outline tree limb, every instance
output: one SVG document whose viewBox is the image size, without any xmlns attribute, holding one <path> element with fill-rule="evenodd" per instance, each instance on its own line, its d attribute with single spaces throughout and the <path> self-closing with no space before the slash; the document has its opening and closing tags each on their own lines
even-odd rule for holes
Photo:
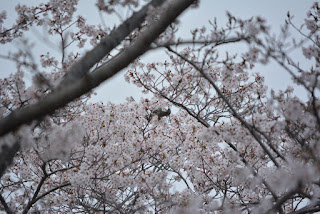
<svg viewBox="0 0 320 214">
<path fill-rule="evenodd" d="M 168 2 L 165 8 L 160 15 L 160 19 L 152 22 L 131 45 L 105 64 L 99 67 L 94 71 L 86 75 L 82 78 L 71 84 L 67 84 L 62 86 L 56 91 L 42 99 L 37 103 L 18 110 L 13 112 L 8 116 L 0 120 L 0 136 L 3 136 L 8 133 L 17 129 L 23 124 L 27 124 L 34 120 L 39 119 L 46 115 L 51 114 L 57 109 L 62 107 L 72 101 L 88 92 L 116 74 L 149 49 L 150 44 L 189 6 L 195 1 L 193 0 L 177 0 Z"/>
<path fill-rule="evenodd" d="M 6 202 L 2 195 L 0 193 L 0 201 L 3 206 L 3 207 L 7 214 L 13 214 L 13 213 Z"/>
<path fill-rule="evenodd" d="M 87 73 L 84 77 L 69 84 L 65 84 L 35 104 L 27 106 L 18 110 L 14 111 L 8 116 L 0 120 L 0 137 L 17 129 L 23 124 L 27 124 L 35 120 L 41 120 L 44 116 L 52 114 L 56 110 L 66 105 L 70 102 L 89 92 L 94 88 L 98 86 L 103 82 L 116 74 L 126 67 L 138 57 L 146 52 L 149 48 L 151 43 L 186 9 L 195 1 L 193 0 L 177 0 L 166 2 L 158 20 L 154 20 L 136 39 L 132 44 L 106 63 L 96 69 L 92 73 Z M 20 146 L 19 143 L 13 153 L 7 156 L 9 161 L 4 162 L 0 162 L 1 168 L 5 170 L 12 160 L 16 152 L 20 150 Z"/>
<path fill-rule="evenodd" d="M 20 144 L 19 142 L 15 142 L 14 144 L 10 146 L 6 145 L 2 145 L 1 149 L 0 150 L 0 179 L 5 172 L 7 168 L 7 166 L 11 164 L 13 160 L 14 155 L 20 150 Z"/>
<path fill-rule="evenodd" d="M 168 50 L 173 53 L 180 57 L 180 58 L 184 60 L 194 67 L 197 71 L 199 71 L 202 76 L 211 84 L 217 93 L 222 99 L 230 109 L 230 113 L 241 122 L 241 123 L 251 134 L 256 140 L 269 157 L 271 160 L 275 165 L 275 166 L 280 167 L 279 163 L 278 162 L 273 156 L 269 150 L 266 146 L 262 141 L 261 137 L 258 134 L 253 128 L 252 126 L 245 121 L 243 117 L 240 116 L 238 112 L 234 109 L 233 105 L 229 102 L 228 98 L 224 95 L 218 87 L 212 80 L 204 71 L 204 70 L 199 67 L 193 62 L 188 59 L 175 51 L 169 47 L 167 47 Z"/>
<path fill-rule="evenodd" d="M 162 0 L 154 0 L 142 8 L 139 12 L 135 12 L 131 17 L 121 24 L 118 28 L 114 30 L 107 36 L 95 47 L 91 51 L 87 52 L 85 56 L 81 58 L 81 60 L 76 63 L 71 67 L 66 75 L 65 79 L 61 82 L 60 87 L 62 87 L 67 84 L 70 84 L 77 80 L 81 78 L 88 72 L 91 67 L 97 63 L 112 50 L 122 42 L 131 32 L 142 24 L 146 17 L 148 13 L 148 11 L 151 6 L 156 7 L 160 6 L 164 1 Z"/>
</svg>

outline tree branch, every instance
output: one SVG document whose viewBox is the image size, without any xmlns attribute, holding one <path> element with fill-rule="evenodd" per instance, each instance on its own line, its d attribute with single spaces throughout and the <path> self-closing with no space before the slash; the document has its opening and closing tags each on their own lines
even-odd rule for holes
<svg viewBox="0 0 320 214">
<path fill-rule="evenodd" d="M 7 145 L 2 145 L 2 147 L 0 150 L 0 179 L 2 176 L 5 172 L 8 166 L 12 163 L 14 155 L 20 150 L 20 144 L 18 141 L 11 145 L 11 147 Z"/>
<path fill-rule="evenodd" d="M 27 124 L 34 120 L 39 119 L 46 115 L 51 114 L 57 109 L 62 107 L 77 98 L 87 93 L 99 85 L 119 72 L 137 58 L 148 50 L 150 45 L 180 14 L 194 2 L 194 0 L 176 0 L 167 2 L 166 5 L 160 15 L 159 20 L 154 20 L 136 39 L 132 44 L 108 62 L 98 68 L 94 71 L 86 75 L 81 79 L 71 84 L 62 85 L 60 88 L 37 103 L 18 110 L 13 112 L 8 116 L 0 120 L 0 137 L 18 128 L 23 124 Z"/>
<path fill-rule="evenodd" d="M 44 174 L 40 181 L 32 198 L 28 203 L 26 207 L 24 209 L 22 213 L 24 214 L 28 213 L 28 212 L 33 205 L 36 201 L 36 197 L 37 197 L 41 189 L 41 188 L 48 176 L 48 175 L 45 168 L 46 168 L 46 163 L 43 163 L 42 167 L 41 167 Z"/>
<path fill-rule="evenodd" d="M 204 70 L 199 67 L 193 62 L 188 59 L 175 51 L 169 47 L 167 47 L 168 50 L 173 53 L 180 57 L 180 58 L 184 60 L 194 67 L 197 71 L 199 71 L 204 78 L 211 84 L 217 93 L 222 99 L 226 104 L 230 110 L 231 114 L 240 121 L 240 122 L 251 134 L 256 140 L 269 157 L 271 160 L 275 165 L 275 166 L 280 167 L 279 163 L 276 160 L 266 146 L 265 146 L 257 132 L 253 129 L 253 127 L 244 120 L 234 108 L 227 98 L 220 90 L 218 87 L 212 80 L 204 71 Z"/>
<path fill-rule="evenodd" d="M 205 41 L 207 40 L 186 40 L 174 42 L 170 41 L 170 42 L 164 44 L 160 44 L 152 45 L 151 48 L 153 49 L 162 48 L 166 48 L 169 46 L 189 45 L 192 44 L 203 45 L 207 46 L 208 45 L 212 45 L 216 47 L 220 45 L 234 43 L 251 39 L 248 37 L 230 37 L 232 38 L 223 39 L 211 40 Z"/>
<path fill-rule="evenodd" d="M 273 213 L 277 210 L 280 210 L 282 205 L 289 199 L 293 197 L 292 196 L 296 195 L 295 194 L 300 192 L 302 188 L 302 184 L 299 180 L 297 187 L 287 192 L 284 196 L 279 199 L 276 203 L 267 213 L 270 214 L 268 213 Z"/>
<path fill-rule="evenodd" d="M 290 214 L 300 214 L 311 213 L 315 213 L 319 211 L 320 211 L 320 206 L 319 201 L 318 203 L 314 205 L 315 204 L 308 205 L 296 211 L 290 212 Z"/>
<path fill-rule="evenodd" d="M 156 7 L 160 6 L 165 1 L 161 0 L 153 0 L 148 4 L 143 7 L 139 12 L 135 12 L 131 17 L 124 22 L 116 29 L 112 31 L 109 35 L 102 39 L 100 43 L 90 51 L 83 57 L 82 57 L 80 61 L 73 65 L 69 70 L 64 80 L 61 82 L 60 87 L 62 87 L 67 84 L 71 84 L 75 81 L 82 78 L 89 70 L 91 67 L 97 63 L 113 49 L 121 43 L 131 32 L 142 24 L 146 17 L 148 13 L 148 11 L 151 6 Z"/>
<path fill-rule="evenodd" d="M 98 86 L 103 82 L 116 74 L 126 67 L 138 57 L 146 52 L 149 48 L 151 43 L 186 9 L 195 1 L 193 0 L 177 0 L 166 2 L 158 20 L 154 20 L 136 39 L 132 44 L 106 63 L 96 69 L 92 73 L 87 73 L 84 77 L 69 84 L 63 84 L 56 90 L 36 103 L 12 112 L 10 115 L 0 120 L 0 137 L 19 128 L 21 125 L 30 123 L 34 120 L 41 120 L 44 116 L 49 115 L 54 113 L 54 111 L 66 105 L 70 102 L 89 92 L 94 88 Z M 15 144 L 12 148 L 11 152 L 0 158 L 0 174 L 1 176 L 12 161 L 15 154 L 20 150 L 20 144 Z"/>
<path fill-rule="evenodd" d="M 41 199 L 47 195 L 57 190 L 58 189 L 60 189 L 64 187 L 69 186 L 72 184 L 70 183 L 63 183 L 65 184 L 61 184 L 61 185 L 51 189 L 48 191 L 44 193 L 38 197 L 34 200 L 34 203 Z"/>
<path fill-rule="evenodd" d="M 13 214 L 13 213 L 6 202 L 2 195 L 0 193 L 0 201 L 3 206 L 5 211 L 6 211 L 7 214 Z"/>
</svg>

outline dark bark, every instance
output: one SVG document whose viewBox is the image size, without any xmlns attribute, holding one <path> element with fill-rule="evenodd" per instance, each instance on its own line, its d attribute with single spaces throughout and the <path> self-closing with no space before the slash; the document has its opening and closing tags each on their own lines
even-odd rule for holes
<svg viewBox="0 0 320 214">
<path fill-rule="evenodd" d="M 20 144 L 19 142 L 15 142 L 14 144 L 10 146 L 6 145 L 2 145 L 1 149 L 0 150 L 0 179 L 5 172 L 8 166 L 12 164 L 13 158 L 15 155 L 20 149 Z"/>
<path fill-rule="evenodd" d="M 98 86 L 103 82 L 116 74 L 149 49 L 150 45 L 180 14 L 194 2 L 194 0 L 177 0 L 175 1 L 169 1 L 167 5 L 160 15 L 160 19 L 155 21 L 149 25 L 141 35 L 137 37 L 135 41 L 128 47 L 108 62 L 98 68 L 94 71 L 85 75 L 85 76 L 71 84 L 64 84 L 52 93 L 41 100 L 37 103 L 15 111 L 8 116 L 0 120 L 0 136 L 4 136 L 6 134 L 19 128 L 21 125 L 30 123 L 31 121 L 40 119 L 46 115 L 52 114 L 55 110 L 64 106 L 70 102 L 89 92 L 94 88 Z"/>
<path fill-rule="evenodd" d="M 21 125 L 30 123 L 35 120 L 41 121 L 43 117 L 54 113 L 54 111 L 66 105 L 70 102 L 89 92 L 96 87 L 119 72 L 126 67 L 138 57 L 145 53 L 149 48 L 152 42 L 187 8 L 195 1 L 193 0 L 177 0 L 173 1 L 167 1 L 165 4 L 158 20 L 154 20 L 135 40 L 132 44 L 117 55 L 112 59 L 92 72 L 88 73 L 89 68 L 105 56 L 108 52 L 104 55 L 98 51 L 93 50 L 87 53 L 84 59 L 88 59 L 88 61 L 82 60 L 74 65 L 69 72 L 70 74 L 56 90 L 36 103 L 12 112 L 10 115 L 0 120 L 0 137 L 18 129 Z M 6 169 L 12 162 L 14 156 L 20 149 L 19 143 L 15 143 L 12 147 L 8 147 L 2 148 L 0 156 L 0 176 L 4 173 Z M 118 43 L 119 38 L 110 38 L 110 48 Z M 127 33 L 135 28 L 135 26 L 129 28 L 126 23 L 122 26 Z M 73 71 L 72 69 L 82 67 L 84 62 L 87 67 L 80 72 Z M 102 46 L 98 48 L 99 50 L 105 48 L 106 40 Z M 125 33 L 121 36 L 124 38 Z M 127 25 L 128 29 L 125 30 Z M 139 19 L 144 20 L 141 17 Z M 114 36 L 117 37 L 116 33 Z M 145 17 L 146 10 L 144 14 Z M 96 56 L 97 53 L 99 57 Z"/>
</svg>

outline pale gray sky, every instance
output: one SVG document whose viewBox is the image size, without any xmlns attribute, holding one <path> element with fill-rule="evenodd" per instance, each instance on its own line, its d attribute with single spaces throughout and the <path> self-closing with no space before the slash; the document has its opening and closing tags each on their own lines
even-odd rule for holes
<svg viewBox="0 0 320 214">
<path fill-rule="evenodd" d="M 227 0 L 200 0 L 200 8 L 187 10 L 179 19 L 181 24 L 180 35 L 186 38 L 190 38 L 190 30 L 194 28 L 208 24 L 208 20 L 212 20 L 216 17 L 220 25 L 226 24 L 226 11 L 230 11 L 235 16 L 243 18 L 247 18 L 258 15 L 266 19 L 268 24 L 272 26 L 272 31 L 279 32 L 280 27 L 284 22 L 288 10 L 295 16 L 295 21 L 299 26 L 306 17 L 306 13 L 314 1 L 314 0 Z M 131 96 L 137 98 L 141 96 L 140 89 L 133 85 L 129 85 L 124 81 L 123 76 L 124 72 L 121 72 L 120 74 L 103 84 L 97 90 L 98 96 L 92 99 L 95 101 L 109 101 L 118 103 L 124 101 L 126 97 Z M 279 89 L 290 83 L 290 79 L 286 73 L 273 63 L 267 66 L 258 66 L 256 71 L 261 71 L 266 77 L 266 82 L 269 87 L 273 87 Z M 87 18 L 89 23 L 96 24 L 101 23 L 99 15 L 94 5 L 96 1 L 92 0 L 80 0 L 80 4 L 78 13 Z M 14 7 L 17 3 L 26 4 L 36 4 L 41 1 L 36 0 L 0 0 L 1 10 L 8 10 L 8 21 L 12 22 L 15 18 Z M 15 71 L 15 67 L 11 62 L 0 59 L 1 70 L 0 71 L 0 78 L 6 76 L 13 71 Z M 41 41 L 35 49 L 35 54 L 39 55 L 47 52 L 49 47 Z M 0 54 L 4 54 L 9 50 L 16 48 L 10 44 L 0 47 Z M 154 57 L 159 58 L 153 51 L 146 56 L 149 61 Z M 27 38 L 33 38 L 32 32 L 27 34 Z M 111 23 L 115 20 L 104 20 Z M 304 96 L 302 92 L 297 94 Z"/>
</svg>

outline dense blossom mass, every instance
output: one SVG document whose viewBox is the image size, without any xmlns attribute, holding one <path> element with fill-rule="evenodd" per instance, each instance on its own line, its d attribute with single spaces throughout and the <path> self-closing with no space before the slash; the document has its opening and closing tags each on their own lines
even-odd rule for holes
<svg viewBox="0 0 320 214">
<path fill-rule="evenodd" d="M 0 80 L 0 130 L 0 210 L 7 213 L 308 213 L 320 211 L 320 104 L 319 100 L 320 80 L 320 5 L 316 2 L 311 6 L 301 27 L 294 24 L 293 16 L 289 13 L 279 36 L 274 36 L 265 20 L 260 17 L 243 20 L 228 14 L 228 23 L 221 27 L 211 20 L 210 25 L 191 30 L 191 34 L 182 38 L 178 37 L 179 22 L 174 19 L 164 28 L 167 18 L 175 5 L 194 8 L 202 2 L 194 1 L 152 1 L 124 0 L 107 1 L 101 0 L 96 1 L 97 11 L 106 17 L 114 15 L 126 23 L 118 26 L 88 25 L 84 16 L 77 15 L 78 0 L 50 0 L 37 6 L 17 5 L 15 9 L 17 13 L 16 23 L 10 26 L 6 24 L 7 11 L 0 12 L 0 43 L 5 44 L 18 41 L 23 45 L 16 52 L 4 53 L 1 57 L 16 63 L 16 70 Z M 135 100 L 131 97 L 121 104 L 107 103 L 90 103 L 90 97 L 97 78 L 108 78 L 114 74 L 102 76 L 104 67 L 120 71 L 117 60 L 122 64 L 129 64 L 123 80 L 142 88 L 149 97 Z M 256 65 L 264 65 L 275 61 L 279 66 L 279 72 L 287 72 L 292 78 L 292 85 L 282 91 L 276 91 L 267 87 Z M 28 37 L 23 37 L 31 27 L 46 31 L 48 37 L 59 40 L 60 56 L 48 50 L 35 57 Z M 137 51 L 142 41 L 146 41 L 159 25 L 163 32 L 158 38 L 152 40 L 146 50 Z M 147 50 L 163 50 L 161 57 L 147 62 L 139 56 Z M 218 53 L 221 46 L 235 46 L 239 44 L 248 46 L 237 53 Z M 295 86 L 301 86 L 308 96 L 302 98 L 297 96 L 294 90 Z M 45 105 L 53 100 L 59 103 L 65 100 L 60 106 Z M 13 119 L 21 122 L 4 131 L 6 125 L 11 127 Z M 26 114 L 34 114 L 36 118 L 24 119 Z M 125 11 L 128 17 L 123 17 L 116 11 Z M 301 59 L 290 55 L 294 50 Z M 85 87 L 90 88 L 78 94 L 76 92 Z M 86 53 L 89 46 L 93 50 Z"/>
</svg>

